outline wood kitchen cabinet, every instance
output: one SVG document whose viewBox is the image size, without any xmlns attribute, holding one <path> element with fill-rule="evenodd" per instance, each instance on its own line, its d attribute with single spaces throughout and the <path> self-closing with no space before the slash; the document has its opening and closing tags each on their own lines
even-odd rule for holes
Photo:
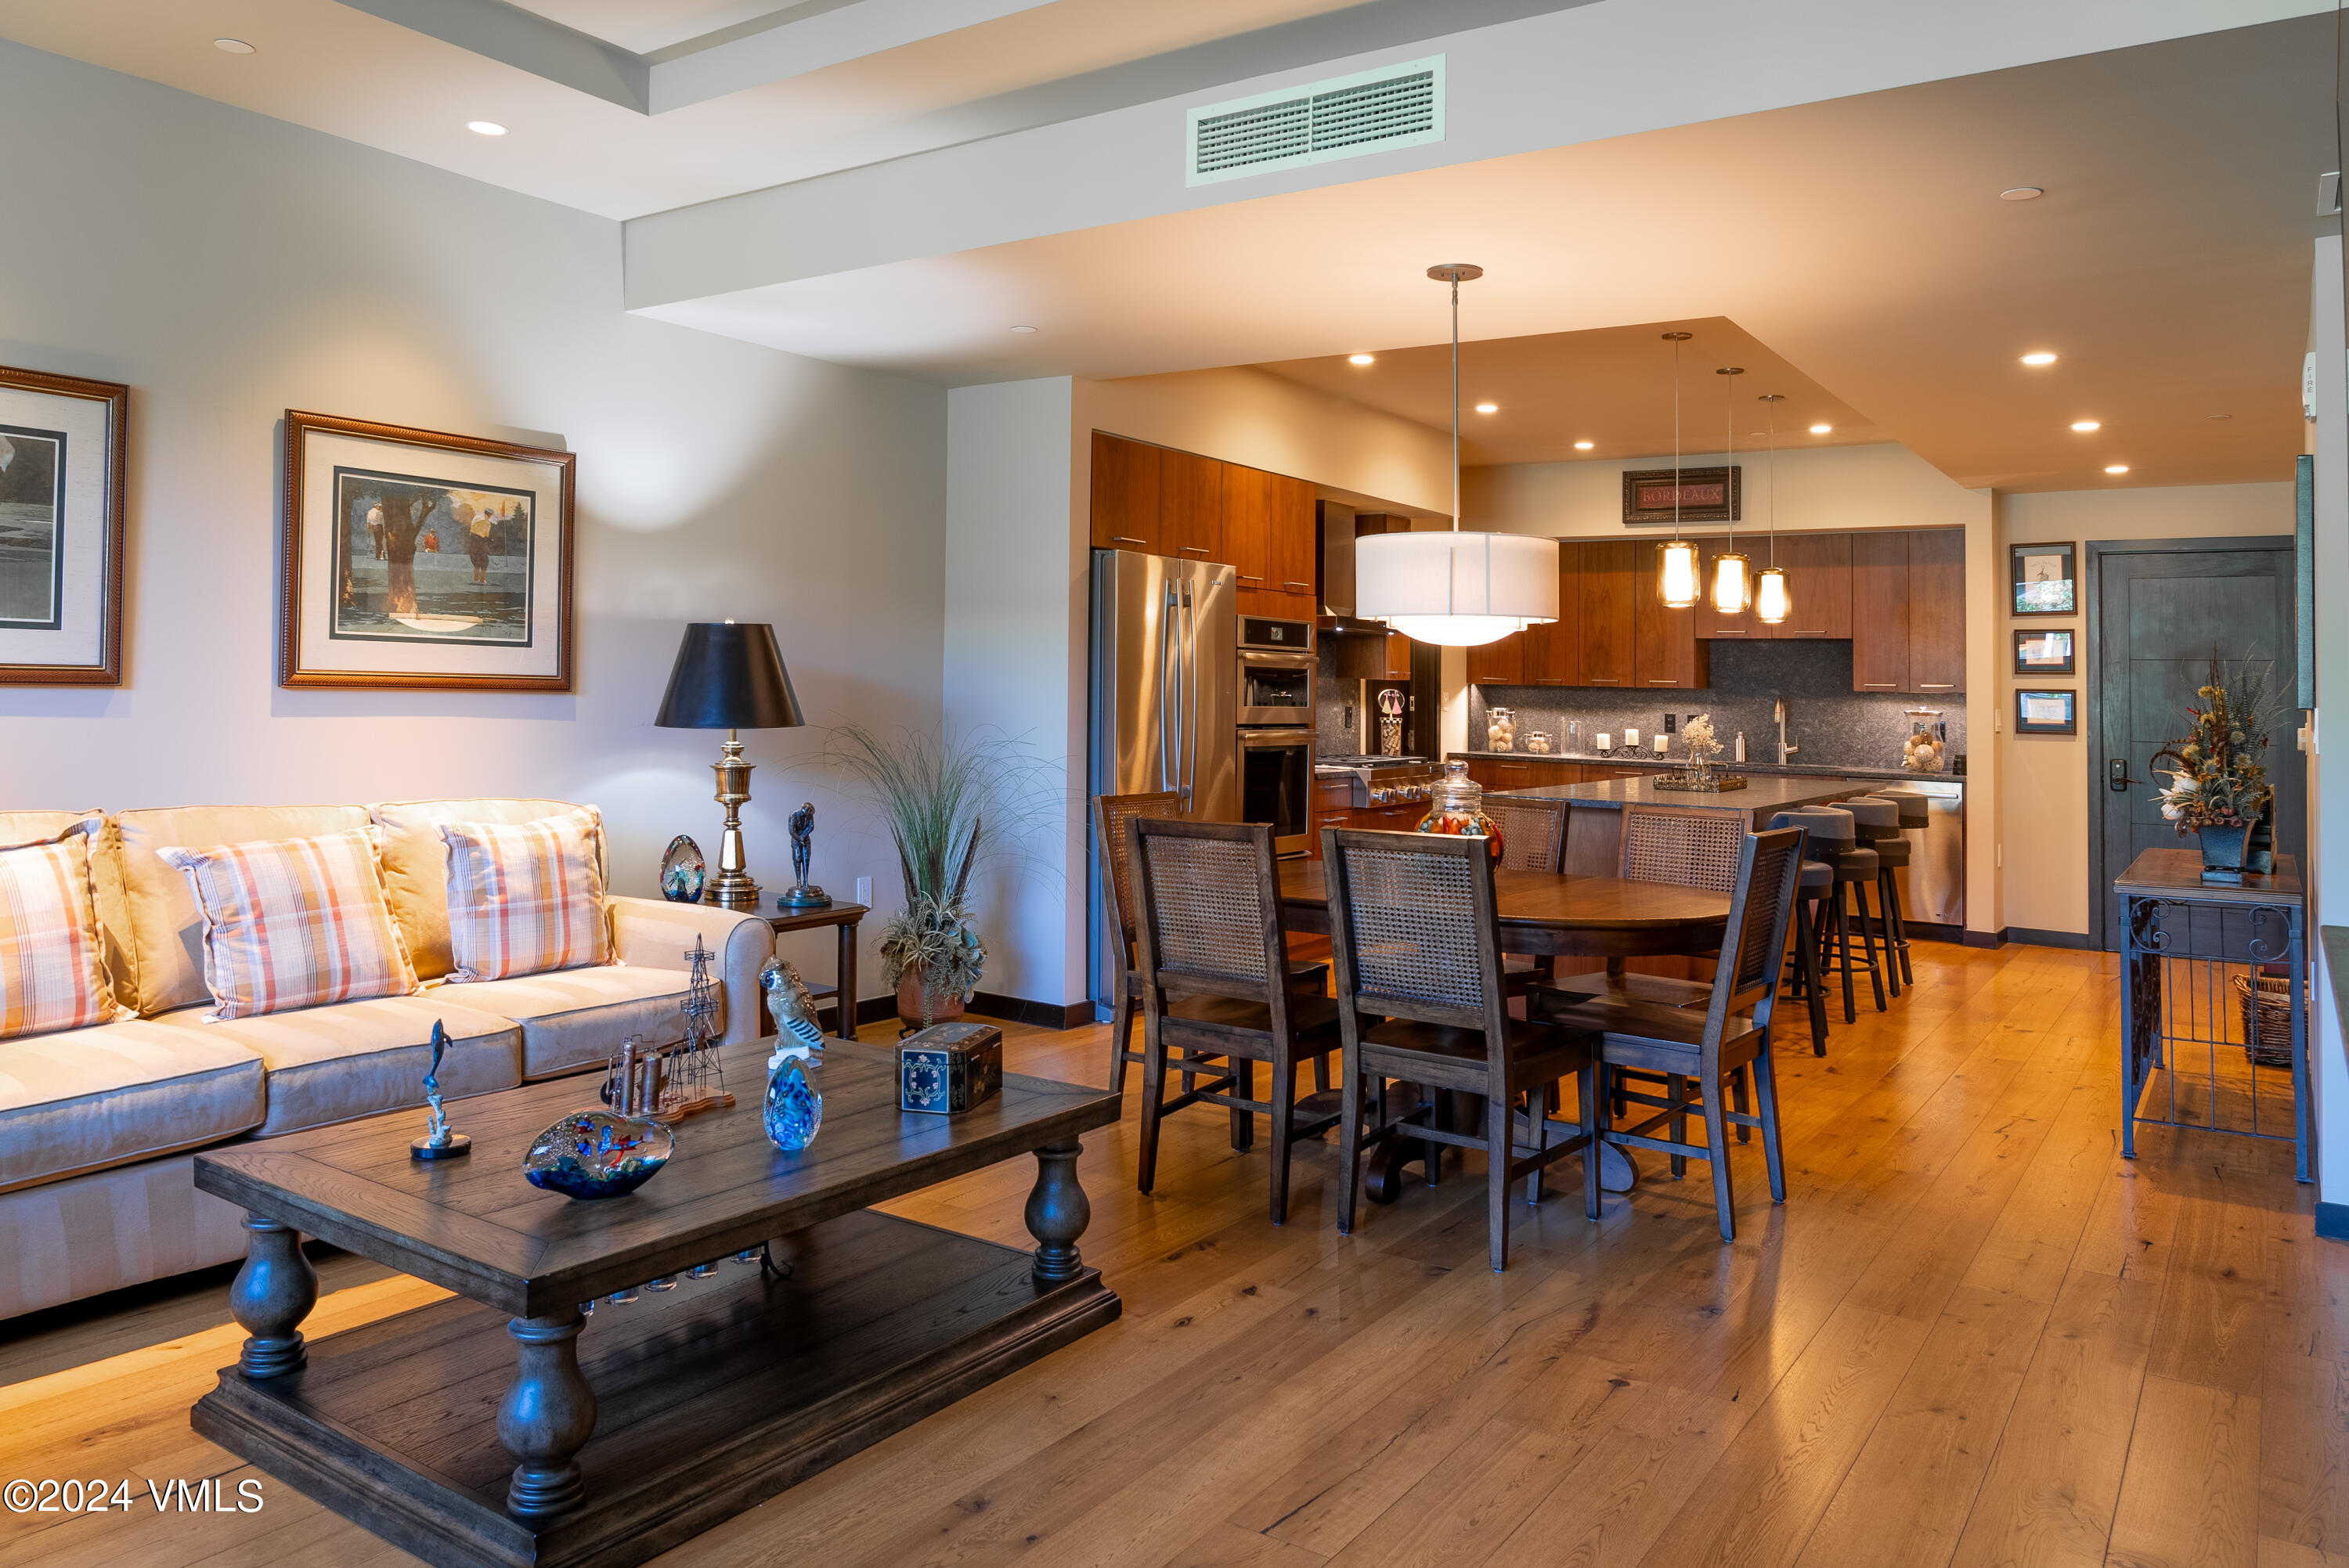
<svg viewBox="0 0 2349 1568">
<path fill-rule="evenodd" d="M 1271 474 L 1268 521 L 1268 588 L 1293 606 L 1302 602 L 1303 618 L 1311 619 L 1319 609 L 1316 494 L 1310 481 Z"/>
<path fill-rule="evenodd" d="M 1162 500 L 1162 449 L 1095 431 L 1092 438 L 1092 543 L 1095 548 L 1129 550 L 1148 553 L 1160 553 L 1160 518 Z"/>
<path fill-rule="evenodd" d="M 1556 622 L 1530 626 L 1524 633 L 1521 657 L 1521 680 L 1526 685 L 1570 686 L 1580 685 L 1579 612 L 1580 544 L 1573 540 L 1558 542 L 1558 614 Z"/>
<path fill-rule="evenodd" d="M 1866 532 L 1851 535 L 1851 608 L 1854 690 L 1899 693 L 1908 690 L 1910 676 L 1909 534 L 1899 532 Z"/>
<path fill-rule="evenodd" d="M 1943 694 L 1963 690 L 1965 653 L 1964 531 L 1951 528 L 1909 534 L 1909 657 L 1908 690 L 1921 694 Z"/>
<path fill-rule="evenodd" d="M 1274 476 L 1265 471 L 1237 465 L 1219 464 L 1223 480 L 1223 554 L 1210 558 L 1234 565 L 1244 604 L 1256 609 L 1245 595 L 1271 591 L 1271 538 Z"/>
<path fill-rule="evenodd" d="M 1635 556 L 1651 546 L 1630 540 L 1585 540 L 1578 548 L 1577 650 L 1579 685 L 1594 686 L 1628 686 L 1634 684 L 1632 650 Z"/>
<path fill-rule="evenodd" d="M 1853 636 L 1852 535 L 1839 531 L 1778 534 L 1775 543 L 1776 562 L 1785 572 L 1791 609 L 1786 620 L 1776 625 L 1761 629 L 1776 640 L 1842 639 Z M 1770 561 L 1771 543 L 1765 534 L 1752 550 L 1755 576 Z"/>
<path fill-rule="evenodd" d="M 1194 561 L 1228 561 L 1226 542 L 1226 494 L 1222 464 L 1204 457 L 1164 448 L 1161 451 L 1160 553 Z"/>
<path fill-rule="evenodd" d="M 1523 685 L 1524 648 L 1527 633 L 1519 631 L 1491 643 L 1469 646 L 1465 651 L 1465 678 L 1470 684 Z"/>
<path fill-rule="evenodd" d="M 1652 545 L 1634 544 L 1634 571 L 1632 576 L 1632 679 L 1628 684 L 1645 689 L 1694 689 L 1709 686 L 1709 650 L 1696 636 L 1696 609 L 1670 609 L 1663 604 L 1657 592 L 1658 552 Z"/>
<path fill-rule="evenodd" d="M 1692 614 L 1696 637 L 1706 640 L 1731 638 L 1755 640 L 1767 638 L 1772 629 L 1754 619 L 1751 607 L 1733 615 L 1725 615 L 1714 608 L 1710 596 L 1715 560 L 1731 548 L 1728 536 L 1704 536 L 1694 539 L 1699 550 L 1700 597 Z M 1749 572 L 1755 569 L 1748 549 Z"/>
<path fill-rule="evenodd" d="M 1339 678 L 1380 681 L 1407 681 L 1411 676 L 1412 639 L 1399 633 L 1388 633 L 1382 636 L 1364 634 L 1347 634 L 1336 637 L 1335 667 Z"/>
</svg>

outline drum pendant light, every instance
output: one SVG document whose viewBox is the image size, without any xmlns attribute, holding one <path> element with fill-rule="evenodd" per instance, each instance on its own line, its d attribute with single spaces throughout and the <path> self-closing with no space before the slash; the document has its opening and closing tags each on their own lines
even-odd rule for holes
<svg viewBox="0 0 2349 1568">
<path fill-rule="evenodd" d="M 1557 540 L 1537 536 L 1461 531 L 1459 432 L 1459 284 L 1483 275 L 1479 265 L 1458 263 L 1430 267 L 1427 276 L 1450 284 L 1452 305 L 1453 524 L 1449 531 L 1392 532 L 1365 536 L 1356 541 L 1357 614 L 1381 621 L 1414 640 L 1441 645 L 1469 646 L 1489 644 L 1533 624 L 1556 621 L 1558 611 L 1558 558 Z"/>
<path fill-rule="evenodd" d="M 1754 604 L 1756 619 L 1768 625 L 1785 623 L 1792 610 L 1785 573 L 1775 564 L 1775 406 L 1785 395 L 1770 394 L 1760 397 L 1769 413 L 1769 441 L 1768 499 L 1770 517 L 1770 563 L 1762 570 L 1756 580 Z"/>
<path fill-rule="evenodd" d="M 1734 461 L 1734 377 L 1744 373 L 1744 367 L 1732 366 L 1719 368 L 1715 373 L 1726 378 L 1728 423 L 1723 491 L 1729 530 L 1727 549 L 1714 559 L 1711 598 L 1713 610 L 1723 616 L 1744 614 L 1751 602 L 1750 563 L 1747 557 L 1735 550 L 1734 531 L 1739 497 Z"/>
<path fill-rule="evenodd" d="M 1696 546 L 1680 538 L 1681 477 L 1681 406 L 1680 345 L 1693 336 L 1690 332 L 1679 331 L 1663 333 L 1661 337 L 1673 344 L 1674 471 L 1673 494 L 1674 521 L 1673 540 L 1659 546 L 1657 578 L 1660 599 L 1667 608 L 1682 609 L 1692 607 L 1700 598 L 1700 575 Z"/>
</svg>

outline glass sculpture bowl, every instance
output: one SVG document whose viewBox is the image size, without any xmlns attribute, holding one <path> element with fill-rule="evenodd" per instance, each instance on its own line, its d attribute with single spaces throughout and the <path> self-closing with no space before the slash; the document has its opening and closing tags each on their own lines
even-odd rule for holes
<svg viewBox="0 0 2349 1568">
<path fill-rule="evenodd" d="M 537 1135 L 525 1157 L 523 1171 L 531 1184 L 580 1200 L 598 1200 L 624 1195 L 640 1186 L 663 1169 L 674 1151 L 674 1136 L 668 1128 L 648 1119 L 618 1116 L 605 1110 L 582 1110 L 567 1115 Z"/>
</svg>

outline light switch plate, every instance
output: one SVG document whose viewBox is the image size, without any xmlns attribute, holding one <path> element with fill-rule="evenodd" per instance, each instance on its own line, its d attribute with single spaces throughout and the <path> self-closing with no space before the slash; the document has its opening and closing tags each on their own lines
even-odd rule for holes
<svg viewBox="0 0 2349 1568">
<path fill-rule="evenodd" d="M 856 890 L 855 902 L 870 909 L 872 901 L 872 880 L 869 876 L 857 878 L 855 884 Z"/>
</svg>

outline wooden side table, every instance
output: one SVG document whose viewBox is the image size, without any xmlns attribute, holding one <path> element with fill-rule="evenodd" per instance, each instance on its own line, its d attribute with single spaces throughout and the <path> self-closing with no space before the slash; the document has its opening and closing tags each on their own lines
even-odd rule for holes
<svg viewBox="0 0 2349 1568">
<path fill-rule="evenodd" d="M 837 998 L 839 1016 L 836 1027 L 839 1037 L 856 1040 L 857 969 L 857 944 L 860 922 L 870 911 L 869 906 L 837 901 L 827 907 L 785 912 L 761 912 L 775 934 L 829 926 L 838 930 L 838 951 L 835 985 L 830 987 L 810 985 L 811 996 L 818 1002 L 827 997 Z M 775 1031 L 762 990 L 760 1001 L 762 1036 Z"/>
</svg>

